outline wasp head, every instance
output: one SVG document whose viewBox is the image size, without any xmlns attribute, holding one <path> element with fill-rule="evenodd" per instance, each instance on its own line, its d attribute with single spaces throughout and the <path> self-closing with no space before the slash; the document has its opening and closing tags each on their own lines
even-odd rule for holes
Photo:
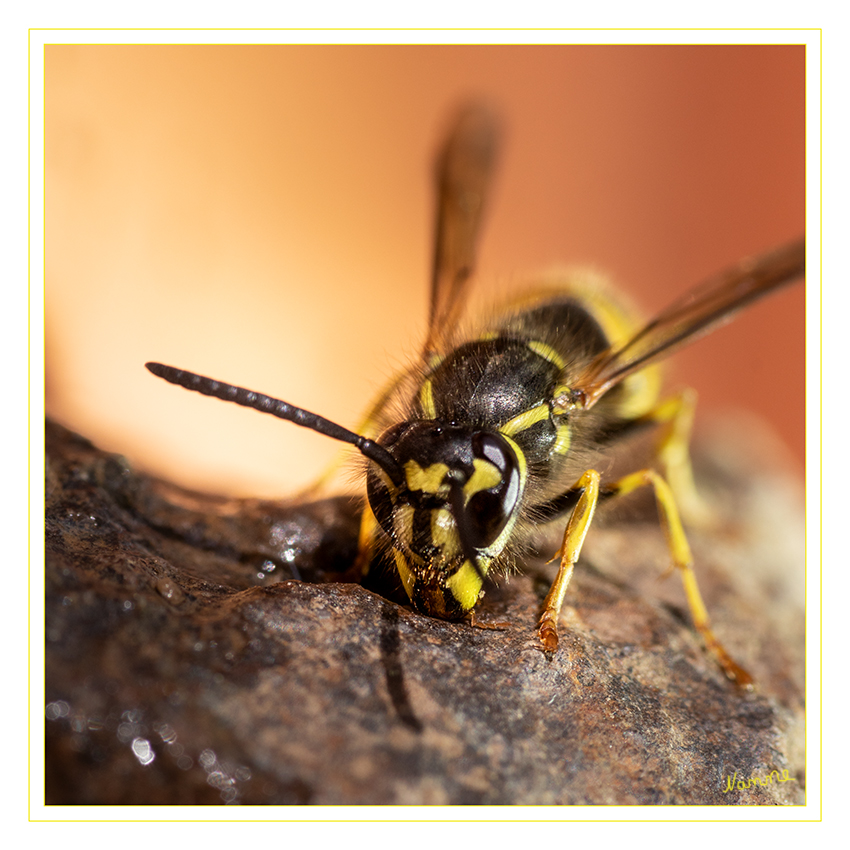
<svg viewBox="0 0 850 850">
<path fill-rule="evenodd" d="M 414 420 L 390 427 L 379 439 L 379 444 L 390 453 L 403 473 L 400 485 L 393 481 L 379 464 L 370 464 L 367 486 L 370 507 L 391 544 L 396 566 L 408 595 L 417 611 L 446 619 L 461 619 L 476 605 L 489 564 L 503 551 L 515 523 L 526 477 L 522 453 L 511 439 L 499 433 L 443 423 L 437 420 Z"/>
</svg>

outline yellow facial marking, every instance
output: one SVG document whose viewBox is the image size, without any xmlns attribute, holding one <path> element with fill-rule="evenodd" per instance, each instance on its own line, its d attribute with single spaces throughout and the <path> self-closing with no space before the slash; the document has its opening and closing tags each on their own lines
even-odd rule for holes
<svg viewBox="0 0 850 850">
<path fill-rule="evenodd" d="M 541 403 L 535 407 L 523 412 L 507 422 L 499 429 L 500 433 L 506 436 L 513 436 L 529 428 L 538 422 L 546 419 L 549 415 L 549 408 L 547 403 Z"/>
<path fill-rule="evenodd" d="M 465 484 L 463 488 L 465 496 L 468 498 L 480 491 L 496 487 L 501 481 L 501 474 L 496 466 L 487 460 L 477 458 L 473 459 L 474 472 Z"/>
<path fill-rule="evenodd" d="M 536 340 L 527 342 L 528 347 L 544 359 L 553 364 L 559 369 L 563 369 L 565 365 L 564 361 L 558 353 L 553 348 L 546 344 Z"/>
<path fill-rule="evenodd" d="M 408 489 L 412 491 L 421 491 L 429 493 L 436 493 L 441 489 L 445 477 L 449 469 L 448 465 L 441 463 L 434 463 L 424 469 L 414 460 L 408 460 L 404 466 Z"/>
<path fill-rule="evenodd" d="M 465 561 L 461 568 L 446 581 L 446 586 L 464 610 L 468 611 L 473 609 L 478 601 L 482 585 L 482 581 L 478 573 L 469 561 Z M 486 574 L 489 560 L 480 558 L 479 563 L 482 572 Z"/>
<path fill-rule="evenodd" d="M 434 546 L 441 550 L 443 557 L 449 559 L 455 557 L 460 550 L 456 524 L 450 511 L 446 507 L 431 511 L 431 539 Z"/>
</svg>

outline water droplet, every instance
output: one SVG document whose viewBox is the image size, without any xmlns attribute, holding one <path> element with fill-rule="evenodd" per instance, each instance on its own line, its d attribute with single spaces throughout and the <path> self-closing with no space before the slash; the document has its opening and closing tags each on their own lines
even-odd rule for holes
<svg viewBox="0 0 850 850">
<path fill-rule="evenodd" d="M 67 717 L 70 713 L 70 707 L 68 703 L 63 700 L 59 700 L 50 703 L 46 706 L 45 713 L 47 719 L 52 721 L 63 717 Z"/>
<path fill-rule="evenodd" d="M 155 758 L 155 754 L 148 740 L 138 737 L 133 739 L 131 747 L 134 754 L 143 766 L 150 764 Z"/>
</svg>

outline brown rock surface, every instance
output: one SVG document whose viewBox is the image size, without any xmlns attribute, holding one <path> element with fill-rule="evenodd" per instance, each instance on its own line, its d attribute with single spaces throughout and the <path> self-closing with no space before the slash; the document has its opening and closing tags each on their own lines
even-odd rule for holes
<svg viewBox="0 0 850 850">
<path fill-rule="evenodd" d="M 339 499 L 303 506 L 199 496 L 137 473 L 124 462 L 50 422 L 47 426 L 46 578 L 46 800 L 48 804 L 699 804 L 784 804 L 804 802 L 803 704 L 802 511 L 793 480 L 759 466 L 748 446 L 737 455 L 717 443 L 697 457 L 701 481 L 726 520 L 720 530 L 690 534 L 699 576 L 719 637 L 759 683 L 755 693 L 739 693 L 721 674 L 689 626 L 678 579 L 657 580 L 668 559 L 652 506 L 627 520 L 592 529 L 563 610 L 561 649 L 550 659 L 532 646 L 530 637 L 555 566 L 530 558 L 523 574 L 489 590 L 478 611 L 481 622 L 506 624 L 497 630 L 431 620 L 356 584 L 337 582 L 353 559 L 357 507 Z M 771 775 L 774 781 L 724 793 L 729 782 Z"/>
</svg>

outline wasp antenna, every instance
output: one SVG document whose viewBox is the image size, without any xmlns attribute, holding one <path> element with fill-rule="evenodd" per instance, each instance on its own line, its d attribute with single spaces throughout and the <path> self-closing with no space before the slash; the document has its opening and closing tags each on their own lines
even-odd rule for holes
<svg viewBox="0 0 850 850">
<path fill-rule="evenodd" d="M 317 432 L 333 439 L 353 445 L 367 458 L 382 468 L 398 488 L 404 480 L 403 472 L 393 456 L 384 448 L 372 440 L 357 434 L 323 417 L 270 396 L 159 363 L 149 362 L 144 365 L 154 375 L 181 387 L 269 414 Z"/>
</svg>

